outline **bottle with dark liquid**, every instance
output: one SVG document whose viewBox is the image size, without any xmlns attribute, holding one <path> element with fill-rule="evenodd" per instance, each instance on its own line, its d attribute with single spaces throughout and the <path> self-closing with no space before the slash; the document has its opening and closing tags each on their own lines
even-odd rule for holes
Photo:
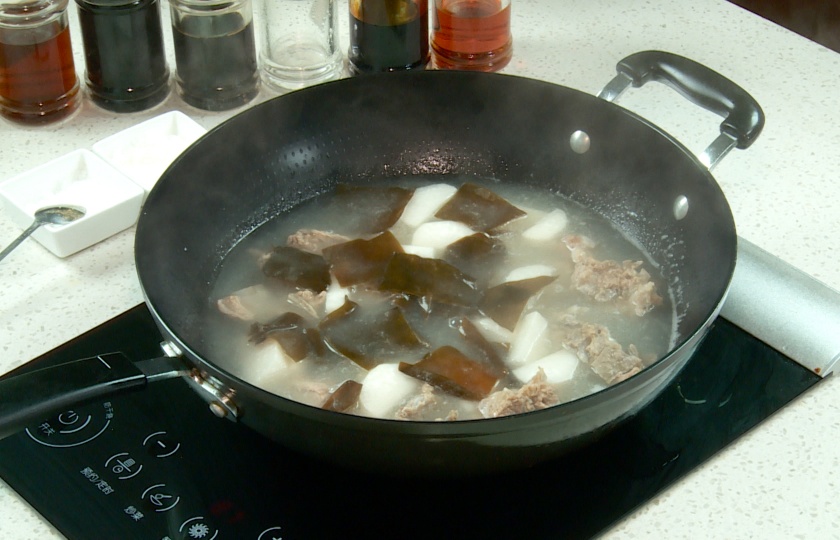
<svg viewBox="0 0 840 540">
<path fill-rule="evenodd" d="M 429 59 L 428 26 L 428 5 L 426 0 L 350 0 L 350 48 L 348 56 L 351 71 L 355 74 L 364 73 L 424 69 Z"/>
<path fill-rule="evenodd" d="M 259 90 L 259 77 L 253 23 L 251 0 L 170 0 L 171 5 L 173 36 L 176 61 L 176 81 L 179 94 L 187 103 L 202 109 L 216 111 L 229 109 L 246 104 L 256 96 Z"/>
<path fill-rule="evenodd" d="M 509 63 L 512 53 L 512 41 L 510 25 L 511 17 L 510 0 L 434 0 L 435 5 L 432 35 L 433 65 L 438 69 L 453 69 L 487 71 L 497 71 Z"/>
<path fill-rule="evenodd" d="M 50 122 L 65 118 L 77 108 L 79 101 L 79 82 L 75 68 L 66 11 L 68 0 L 33 0 L 6 2 L 0 0 L 0 114 L 9 119 L 20 123 L 36 125 Z"/>
<path fill-rule="evenodd" d="M 86 82 L 92 101 L 106 109 L 118 112 L 131 112 L 146 109 L 162 101 L 169 93 L 169 70 L 166 63 L 158 0 L 76 0 L 83 40 L 86 65 Z"/>
</svg>

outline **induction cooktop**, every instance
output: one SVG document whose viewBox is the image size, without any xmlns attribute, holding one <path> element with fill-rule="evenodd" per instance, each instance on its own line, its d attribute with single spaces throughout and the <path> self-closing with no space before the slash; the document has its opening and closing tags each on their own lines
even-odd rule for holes
<svg viewBox="0 0 840 540">
<path fill-rule="evenodd" d="M 597 536 L 822 379 L 818 376 L 721 317 L 685 369 L 655 401 L 600 440 L 572 454 L 525 470 L 492 476 L 442 479 L 397 479 L 343 470 L 289 451 L 245 427 L 210 414 L 205 403 L 179 378 L 158 382 L 143 390 L 62 412 L 0 442 L 0 476 L 65 536 L 72 540 L 95 538 L 170 540 L 221 539 L 279 540 L 338 538 L 542 538 L 582 539 Z M 23 370 L 120 349 L 136 360 L 159 355 L 160 336 L 146 306 L 141 305 L 24 366 Z"/>
</svg>

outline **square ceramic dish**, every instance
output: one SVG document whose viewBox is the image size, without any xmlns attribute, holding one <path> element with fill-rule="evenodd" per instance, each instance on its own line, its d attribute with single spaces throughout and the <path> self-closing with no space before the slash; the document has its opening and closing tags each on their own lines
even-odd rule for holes
<svg viewBox="0 0 840 540">
<path fill-rule="evenodd" d="M 75 151 L 0 183 L 0 199 L 8 216 L 15 224 L 24 229 L 33 223 L 35 212 L 41 208 L 54 205 L 78 207 L 85 210 L 85 216 L 64 226 L 44 225 L 34 232 L 32 237 L 57 256 L 64 257 L 71 255 L 133 225 L 137 219 L 144 195 L 143 189 L 89 150 Z"/>
<path fill-rule="evenodd" d="M 148 193 L 166 169 L 174 160 L 179 155 L 196 140 L 207 132 L 204 128 L 181 112 L 173 111 L 150 119 L 112 135 L 94 144 L 92 150 L 139 185 Z"/>
</svg>

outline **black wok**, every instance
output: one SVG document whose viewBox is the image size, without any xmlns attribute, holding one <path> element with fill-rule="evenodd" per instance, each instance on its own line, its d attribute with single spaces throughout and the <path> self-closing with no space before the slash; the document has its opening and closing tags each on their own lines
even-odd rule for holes
<svg viewBox="0 0 840 540">
<path fill-rule="evenodd" d="M 286 446 L 344 465 L 389 473 L 480 473 L 527 466 L 585 444 L 643 407 L 680 371 L 705 335 L 724 299 L 735 265 L 737 237 L 729 206 L 707 167 L 675 139 L 639 117 L 603 99 L 553 84 L 510 76 L 460 72 L 421 72 L 357 77 L 306 89 L 263 103 L 227 121 L 198 141 L 172 164 L 149 195 L 137 225 L 135 251 L 138 275 L 149 307 L 175 358 L 147 362 L 141 369 L 151 378 L 185 372 L 217 414 L 235 419 Z M 250 232 L 290 208 L 340 183 L 364 184 L 415 175 L 471 175 L 537 187 L 562 194 L 597 210 L 621 227 L 659 262 L 676 295 L 679 340 L 667 355 L 637 375 L 593 395 L 549 409 L 504 418 L 453 422 L 408 422 L 372 419 L 324 411 L 279 397 L 235 377 L 220 366 L 203 325 L 214 277 L 227 253 Z M 638 86 L 650 80 L 664 81 L 703 106 L 724 116 L 720 137 L 706 153 L 712 164 L 732 146 L 749 147 L 764 125 L 761 109 L 748 94 L 721 76 L 686 59 L 657 51 L 633 55 L 618 65 L 619 74 L 602 95 L 612 99 L 625 83 Z M 117 356 L 107 359 L 108 371 L 129 370 L 120 385 L 141 386 L 147 378 L 132 371 L 135 367 Z M 84 393 L 46 404 L 39 393 L 37 413 L 92 395 Z M 5 404 L 2 416 L 13 417 L 18 428 L 28 416 Z"/>
</svg>

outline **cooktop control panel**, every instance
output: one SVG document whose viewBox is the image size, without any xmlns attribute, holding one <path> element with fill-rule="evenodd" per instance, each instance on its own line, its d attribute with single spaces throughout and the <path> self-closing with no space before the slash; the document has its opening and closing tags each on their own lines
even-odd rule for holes
<svg viewBox="0 0 840 540">
<path fill-rule="evenodd" d="M 43 483 L 31 488 L 40 491 L 39 498 L 54 496 L 58 522 L 75 520 L 79 514 L 86 514 L 85 519 L 100 538 L 145 538 L 157 540 L 185 540 L 227 538 L 262 540 L 288 539 L 281 509 L 256 508 L 268 502 L 262 497 L 253 498 L 247 478 L 255 473 L 251 468 L 236 465 L 248 460 L 248 452 L 229 442 L 227 436 L 238 437 L 213 417 L 200 400 L 172 398 L 187 391 L 179 380 L 158 383 L 146 391 L 154 394 L 155 410 L 145 404 L 150 395 L 136 394 L 64 411 L 16 435 L 21 451 L 13 457 L 19 470 L 45 469 Z M 252 476 L 254 488 L 266 481 L 260 476 Z M 241 477 L 230 483 L 223 478 L 232 474 Z M 63 489 L 47 488 L 53 483 L 59 484 Z M 259 486 L 258 492 L 265 496 L 265 486 Z M 283 484 L 278 476 L 276 485 Z"/>
</svg>

